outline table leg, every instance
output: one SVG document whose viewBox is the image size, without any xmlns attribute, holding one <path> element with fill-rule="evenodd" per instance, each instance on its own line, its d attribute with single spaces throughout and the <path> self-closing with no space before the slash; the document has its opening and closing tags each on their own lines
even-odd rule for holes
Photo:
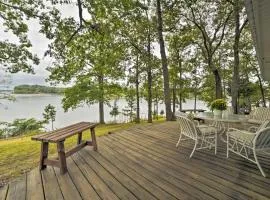
<svg viewBox="0 0 270 200">
<path fill-rule="evenodd" d="M 59 142 L 57 144 L 58 156 L 60 164 L 60 172 L 61 174 L 65 174 L 67 171 L 66 158 L 64 145 L 64 141 Z"/>
<path fill-rule="evenodd" d="M 49 143 L 47 142 L 41 142 L 41 147 L 40 162 L 40 167 L 39 165 L 40 170 L 45 169 L 47 167 L 44 163 L 44 160 L 48 157 L 48 153 Z"/>
</svg>

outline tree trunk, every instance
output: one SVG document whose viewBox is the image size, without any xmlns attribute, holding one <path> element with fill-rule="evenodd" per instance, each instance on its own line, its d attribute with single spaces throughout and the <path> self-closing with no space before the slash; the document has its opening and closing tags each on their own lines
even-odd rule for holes
<svg viewBox="0 0 270 200">
<path fill-rule="evenodd" d="M 101 124 L 105 124 L 104 115 L 104 94 L 103 83 L 104 79 L 103 75 L 101 75 L 98 77 L 98 81 L 101 94 L 99 100 L 99 123 Z"/>
<path fill-rule="evenodd" d="M 256 74 L 257 77 L 259 82 L 260 90 L 262 97 L 263 103 L 263 107 L 266 107 L 265 93 L 264 90 L 261 77 L 260 78 L 260 74 L 257 68 L 255 67 L 254 67 Z"/>
<path fill-rule="evenodd" d="M 217 70 L 219 69 L 214 69 L 213 72 L 215 79 L 215 85 L 216 99 L 221 99 L 222 97 L 222 83 L 219 71 Z"/>
<path fill-rule="evenodd" d="M 169 84 L 169 77 L 167 59 L 165 49 L 164 41 L 163 36 L 163 24 L 162 17 L 161 4 L 160 0 L 157 0 L 156 10 L 157 18 L 157 29 L 160 47 L 160 51 L 162 62 L 163 77 L 164 89 L 164 94 L 166 113 L 166 119 L 167 121 L 171 121 L 172 120 L 171 101 L 170 91 Z"/>
<path fill-rule="evenodd" d="M 194 95 L 194 113 L 196 113 L 196 112 L 197 108 L 196 110 L 197 102 L 197 87 L 198 83 L 197 82 L 197 78 L 195 78 L 195 86 L 194 90 L 195 88 Z"/>
<path fill-rule="evenodd" d="M 182 87 L 183 89 L 182 84 L 182 63 L 180 59 L 179 52 L 178 53 L 179 68 L 179 111 L 182 111 Z"/>
<path fill-rule="evenodd" d="M 152 123 L 152 76 L 151 59 L 151 42 L 150 35 L 150 31 L 149 29 L 148 36 L 148 43 L 147 47 L 148 57 L 147 75 L 147 79 L 148 85 L 147 84 L 148 93 L 148 100 L 147 98 L 148 104 L 148 123 Z"/>
<path fill-rule="evenodd" d="M 140 123 L 140 104 L 139 99 L 140 101 L 139 90 L 139 67 L 138 56 L 137 54 L 136 65 L 136 78 L 135 82 L 136 86 L 136 117 L 135 121 L 136 123 Z"/>
<path fill-rule="evenodd" d="M 234 12 L 235 28 L 234 43 L 233 47 L 234 53 L 234 58 L 233 77 L 231 89 L 232 99 L 232 106 L 235 114 L 237 114 L 239 111 L 239 104 L 238 100 L 239 86 L 239 49 L 240 31 L 240 24 L 239 5 L 239 1 L 237 0 L 234 3 Z"/>
<path fill-rule="evenodd" d="M 176 85 L 177 84 L 173 83 L 173 88 L 172 92 L 173 98 L 173 115 L 175 115 L 176 107 Z"/>
</svg>

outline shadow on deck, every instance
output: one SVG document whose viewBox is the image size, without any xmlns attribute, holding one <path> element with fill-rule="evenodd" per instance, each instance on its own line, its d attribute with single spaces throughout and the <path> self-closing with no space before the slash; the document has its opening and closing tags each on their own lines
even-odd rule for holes
<svg viewBox="0 0 270 200">
<path fill-rule="evenodd" d="M 82 199 L 106 199 L 110 200 L 119 199 L 141 199 L 145 200 L 158 199 L 166 200 L 171 199 L 241 199 L 245 200 L 250 199 L 270 199 L 270 178 L 262 177 L 256 165 L 235 155 L 231 154 L 229 159 L 226 159 L 226 149 L 223 143 L 219 142 L 217 155 L 215 156 L 213 150 L 202 150 L 196 151 L 192 159 L 188 159 L 193 147 L 193 142 L 182 142 L 180 149 L 176 149 L 175 145 L 178 139 L 178 126 L 176 122 L 165 123 L 146 126 L 139 126 L 120 133 L 112 134 L 98 138 L 99 149 L 98 153 L 86 148 L 75 154 L 68 159 L 68 173 L 62 176 L 57 168 L 49 167 L 41 172 L 36 168 L 19 179 L 0 189 L 0 200 L 5 199 L 35 199 L 33 200 L 46 199 L 58 200 L 65 199 L 77 200 Z M 266 174 L 270 177 L 270 166 L 269 158 L 260 157 L 261 162 Z"/>
</svg>

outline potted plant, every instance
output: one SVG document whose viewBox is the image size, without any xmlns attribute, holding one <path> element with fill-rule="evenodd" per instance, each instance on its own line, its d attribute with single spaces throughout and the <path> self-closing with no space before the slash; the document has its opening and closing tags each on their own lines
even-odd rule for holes
<svg viewBox="0 0 270 200">
<path fill-rule="evenodd" d="M 214 100 L 211 104 L 211 109 L 213 112 L 215 116 L 220 116 L 222 115 L 222 111 L 227 109 L 227 104 L 225 100 L 223 99 L 218 99 Z"/>
</svg>

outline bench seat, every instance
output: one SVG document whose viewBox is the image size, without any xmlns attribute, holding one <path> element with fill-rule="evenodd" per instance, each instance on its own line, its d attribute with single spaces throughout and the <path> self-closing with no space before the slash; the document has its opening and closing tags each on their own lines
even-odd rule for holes
<svg viewBox="0 0 270 200">
<path fill-rule="evenodd" d="M 32 137 L 32 140 L 39 141 L 41 142 L 40 166 L 40 170 L 44 169 L 49 165 L 57 167 L 61 168 L 60 169 L 61 174 L 67 173 L 66 159 L 69 155 L 70 156 L 86 146 L 93 146 L 94 151 L 97 151 L 97 144 L 96 140 L 95 131 L 96 124 L 88 122 L 80 122 L 75 124 L 43 134 L 35 136 Z M 65 150 L 64 143 L 67 138 L 74 136 L 74 135 L 78 135 L 77 140 L 77 145 L 73 148 L 66 152 Z M 58 158 L 54 159 L 48 159 L 48 155 L 49 143 L 57 143 Z M 91 141 L 82 141 L 82 132 L 88 130 L 90 130 L 91 137 Z"/>
</svg>

